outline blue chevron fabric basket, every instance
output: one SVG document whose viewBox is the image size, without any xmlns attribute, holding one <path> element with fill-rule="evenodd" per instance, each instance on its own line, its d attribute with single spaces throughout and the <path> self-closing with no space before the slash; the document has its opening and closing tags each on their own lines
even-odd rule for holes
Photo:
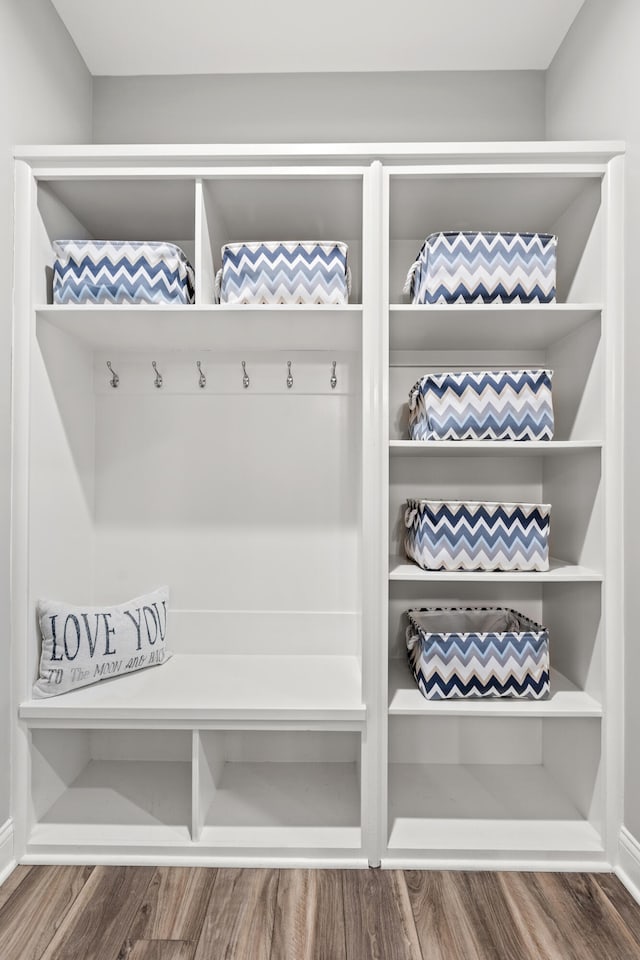
<svg viewBox="0 0 640 960">
<path fill-rule="evenodd" d="M 407 277 L 404 292 L 409 293 L 413 304 L 532 303 L 552 303 L 556 297 L 556 253 L 557 239 L 554 235 L 537 233 L 463 232 L 446 231 L 432 234 L 427 237 Z"/>
<path fill-rule="evenodd" d="M 182 250 L 173 244 L 162 242 L 57 240 L 52 244 L 56 255 L 53 270 L 53 295 L 55 304 L 189 304 L 194 302 L 195 282 L 194 271 Z"/>
<path fill-rule="evenodd" d="M 551 389 L 553 372 L 549 370 L 507 370 L 503 371 L 470 371 L 435 373 L 425 375 L 414 385 L 409 395 L 409 433 L 412 440 L 509 440 L 524 441 L 551 440 L 553 436 L 554 420 Z"/>
<path fill-rule="evenodd" d="M 406 611 L 410 622 L 405 633 L 409 664 L 418 687 L 425 698 L 431 700 L 492 697 L 501 698 L 544 699 L 550 694 L 549 641 L 548 630 L 513 609 L 496 608 L 427 608 Z"/>
<path fill-rule="evenodd" d="M 407 557 L 426 570 L 507 571 L 544 571 L 549 569 L 548 546 L 551 506 L 546 504 L 440 501 L 410 499 L 406 501 L 404 546 Z"/>
<path fill-rule="evenodd" d="M 216 291 L 221 303 L 284 304 L 331 304 L 344 305 L 348 303 L 351 281 L 347 260 L 348 247 L 345 243 L 327 242 L 257 242 L 227 244 L 222 249 L 222 268 L 216 276 Z"/>
</svg>

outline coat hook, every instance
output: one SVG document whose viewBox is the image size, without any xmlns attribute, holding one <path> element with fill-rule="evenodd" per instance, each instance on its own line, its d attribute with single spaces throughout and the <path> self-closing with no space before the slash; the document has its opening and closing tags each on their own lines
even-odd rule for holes
<svg viewBox="0 0 640 960">
<path fill-rule="evenodd" d="M 152 366 L 156 374 L 154 382 L 156 388 L 161 388 L 163 385 L 163 378 L 157 368 L 156 361 L 152 361 Z"/>
<path fill-rule="evenodd" d="M 196 363 L 199 373 L 199 387 L 204 389 L 206 386 L 206 377 L 203 371 L 202 372 L 201 362 L 198 360 Z"/>
<path fill-rule="evenodd" d="M 331 389 L 335 389 L 337 385 L 336 366 L 336 362 L 335 359 L 332 363 L 332 375 L 330 381 Z"/>
<path fill-rule="evenodd" d="M 291 389 L 293 386 L 293 377 L 291 371 L 291 361 L 287 361 L 288 374 L 286 381 L 287 388 Z"/>
<path fill-rule="evenodd" d="M 248 374 L 247 374 L 245 361 L 243 359 L 242 363 L 243 375 L 242 381 L 244 389 L 248 389 L 250 384 L 250 379 Z"/>
<path fill-rule="evenodd" d="M 110 361 L 105 361 L 107 366 L 112 375 L 110 382 L 111 388 L 117 388 L 119 385 L 119 380 L 120 380 L 119 376 L 113 369 Z"/>
</svg>

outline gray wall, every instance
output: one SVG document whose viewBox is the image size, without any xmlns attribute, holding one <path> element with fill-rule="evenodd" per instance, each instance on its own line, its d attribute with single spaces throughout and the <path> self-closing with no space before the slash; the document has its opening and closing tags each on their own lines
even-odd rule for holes
<svg viewBox="0 0 640 960">
<path fill-rule="evenodd" d="M 637 105 L 640 88 L 640 57 L 637 50 L 640 37 L 640 3 L 636 0 L 587 0 L 548 71 L 546 95 L 547 113 L 547 137 L 552 138 L 613 138 L 627 140 L 626 183 L 626 220 L 625 445 L 624 471 L 625 483 L 625 585 L 627 597 L 625 623 L 626 648 L 625 657 L 626 692 L 625 827 L 640 841 L 640 755 L 636 735 L 640 728 L 640 705 L 635 682 L 640 675 L 640 645 L 637 641 L 634 602 L 640 577 L 640 557 L 636 537 L 640 527 L 640 502 L 637 497 L 640 480 L 640 450 L 635 413 L 639 402 L 634 388 L 637 380 L 636 360 L 640 355 L 640 325 L 637 318 L 637 266 L 640 256 L 640 235 L 636 226 L 640 220 L 640 112 Z"/>
<path fill-rule="evenodd" d="M 160 142 L 165 143 L 330 142 L 510 140 L 544 139 L 544 72 L 467 72 L 268 75 L 94 78 L 94 140 L 98 143 Z"/>
<path fill-rule="evenodd" d="M 48 0 L 0 0 L 0 207 L 2 214 L 0 220 L 0 663 L 4 664 L 0 672 L 0 828 L 10 815 L 9 743 L 10 739 L 10 673 L 8 669 L 10 636 L 9 597 L 10 395 L 13 233 L 13 175 L 12 154 L 14 145 L 22 143 L 87 142 L 91 137 L 92 99 L 92 80 L 75 46 Z"/>
</svg>

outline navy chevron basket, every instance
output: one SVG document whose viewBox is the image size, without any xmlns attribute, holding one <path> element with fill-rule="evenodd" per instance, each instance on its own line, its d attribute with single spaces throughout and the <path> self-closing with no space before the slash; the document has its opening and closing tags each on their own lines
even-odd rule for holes
<svg viewBox="0 0 640 960">
<path fill-rule="evenodd" d="M 54 303 L 61 304 L 189 304 L 194 301 L 195 283 L 194 271 L 182 250 L 173 244 L 160 242 L 98 241 L 57 240 L 52 244 L 56 255 L 53 270 L 53 289 Z"/>
<path fill-rule="evenodd" d="M 412 440 L 513 440 L 522 441 L 551 440 L 553 436 L 554 420 L 551 389 L 553 372 L 549 370 L 507 370 L 503 371 L 470 371 L 435 373 L 425 375 L 414 385 L 409 395 L 409 432 Z"/>
<path fill-rule="evenodd" d="M 491 697 L 503 698 L 544 699 L 550 694 L 549 639 L 547 629 L 513 610 L 497 608 L 427 608 L 408 611 L 409 625 L 405 631 L 409 664 L 418 687 L 425 698 L 432 700 Z"/>
<path fill-rule="evenodd" d="M 410 499 L 406 501 L 404 543 L 406 555 L 424 569 L 430 570 L 503 571 L 545 571 L 549 569 L 548 544 L 551 506 L 543 504 L 443 501 Z"/>
<path fill-rule="evenodd" d="M 554 303 L 556 296 L 556 253 L 557 239 L 554 235 L 537 233 L 463 232 L 445 231 L 428 236 L 408 274 L 404 290 L 411 295 L 411 302 L 415 304 L 530 303 Z"/>
<path fill-rule="evenodd" d="M 329 304 L 344 305 L 348 303 L 351 281 L 347 260 L 347 244 L 328 242 L 286 242 L 227 243 L 222 249 L 222 268 L 216 276 L 216 292 L 221 303 L 286 304 Z"/>
</svg>

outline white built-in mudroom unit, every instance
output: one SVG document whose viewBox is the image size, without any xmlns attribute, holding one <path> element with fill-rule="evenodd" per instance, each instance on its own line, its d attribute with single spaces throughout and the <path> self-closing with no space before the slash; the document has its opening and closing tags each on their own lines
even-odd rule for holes
<svg viewBox="0 0 640 960">
<path fill-rule="evenodd" d="M 606 870 L 616 863 L 622 804 L 622 485 L 623 147 L 617 143 L 25 148 L 16 160 L 12 573 L 14 703 L 13 775 L 16 859 L 26 863 L 115 863 L 573 869 Z M 406 664 L 405 613 L 409 608 L 489 605 L 513 607 L 550 631 L 551 695 L 546 699 L 426 699 Z M 33 698 L 41 644 L 35 604 L 41 598 L 114 605 L 165 584 L 169 587 L 168 662 L 46 699 Z M 483 229 L 547 231 L 557 236 L 557 301 L 549 304 L 413 305 L 402 292 L 407 271 L 428 233 Z M 556 430 L 551 441 L 413 441 L 407 432 L 409 390 L 428 370 L 551 368 Z M 548 571 L 480 572 L 425 570 L 403 556 L 404 502 L 412 497 L 442 500 L 541 502 L 552 505 Z M 175 242 L 195 267 L 195 304 L 183 306 L 53 304 L 52 242 L 62 237 Z M 353 283 L 348 305 L 231 305 L 215 303 L 215 277 L 225 243 L 293 239 L 347 242 Z"/>
</svg>

